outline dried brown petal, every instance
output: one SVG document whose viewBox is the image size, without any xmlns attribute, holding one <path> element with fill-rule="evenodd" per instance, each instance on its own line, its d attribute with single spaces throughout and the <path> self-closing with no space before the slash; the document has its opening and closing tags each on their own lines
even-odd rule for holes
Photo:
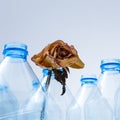
<svg viewBox="0 0 120 120">
<path fill-rule="evenodd" d="M 65 68 L 66 67 L 76 68 L 79 69 L 84 67 L 84 63 L 82 61 L 79 57 L 76 50 L 73 45 L 69 46 L 66 42 L 65 44 L 62 40 L 58 40 L 48 45 L 39 53 L 35 55 L 30 59 L 36 63 L 36 65 L 37 65 L 43 68 L 54 69 L 60 68 L 61 67 Z"/>
</svg>

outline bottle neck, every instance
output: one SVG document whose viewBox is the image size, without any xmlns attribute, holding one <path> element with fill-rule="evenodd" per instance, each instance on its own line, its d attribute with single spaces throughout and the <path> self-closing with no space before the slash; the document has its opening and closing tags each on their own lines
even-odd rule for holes
<svg viewBox="0 0 120 120">
<path fill-rule="evenodd" d="M 81 81 L 80 79 L 81 83 L 81 86 L 86 85 L 91 85 L 92 86 L 97 84 L 97 79 L 96 75 L 90 74 L 92 75 L 82 75 L 81 77 Z"/>
<path fill-rule="evenodd" d="M 28 54 L 27 47 L 25 44 L 11 43 L 7 44 L 5 44 L 3 52 L 4 57 L 18 58 L 26 59 Z"/>
<path fill-rule="evenodd" d="M 107 64 L 103 64 L 99 67 L 101 67 L 101 73 L 108 72 L 120 72 L 120 64 L 118 63 L 105 63 Z"/>
<path fill-rule="evenodd" d="M 82 82 L 81 86 L 96 86 L 98 84 L 94 81 L 90 81 L 88 82 L 87 80 L 86 82 Z"/>
<path fill-rule="evenodd" d="M 44 93 L 45 92 L 48 90 L 49 86 L 52 73 L 52 70 L 44 69 L 42 70 L 43 74 L 42 81 L 41 82 Z"/>
<path fill-rule="evenodd" d="M 119 72 L 120 70 L 120 59 L 105 59 L 101 61 L 100 69 L 101 67 L 101 73 L 107 72 L 108 70 L 108 72 L 112 71 Z"/>
</svg>

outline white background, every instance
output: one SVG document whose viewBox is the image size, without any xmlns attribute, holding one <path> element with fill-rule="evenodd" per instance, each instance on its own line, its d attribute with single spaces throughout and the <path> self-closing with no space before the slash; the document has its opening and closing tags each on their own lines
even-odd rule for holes
<svg viewBox="0 0 120 120">
<path fill-rule="evenodd" d="M 27 44 L 29 53 L 28 60 L 33 69 L 39 78 L 41 75 L 41 68 L 39 68 L 32 62 L 30 58 L 36 53 L 42 50 L 43 47 L 52 42 L 58 39 L 60 39 L 66 42 L 70 45 L 74 45 L 77 50 L 80 57 L 85 64 L 85 68 L 77 70 L 75 69 L 70 69 L 71 73 L 69 75 L 68 82 L 68 86 L 74 95 L 79 88 L 80 84 L 79 80 L 82 74 L 87 73 L 93 73 L 98 76 L 100 74 L 100 70 L 99 66 L 100 64 L 100 60 L 104 58 L 120 58 L 120 1 L 118 0 L 0 0 L 0 60 L 3 60 L 2 50 L 5 43 L 13 41 L 17 41 L 22 42 Z"/>
</svg>

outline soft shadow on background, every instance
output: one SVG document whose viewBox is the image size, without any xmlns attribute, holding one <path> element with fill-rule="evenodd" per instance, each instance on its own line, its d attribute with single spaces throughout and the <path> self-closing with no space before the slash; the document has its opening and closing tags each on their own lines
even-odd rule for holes
<svg viewBox="0 0 120 120">
<path fill-rule="evenodd" d="M 60 39 L 66 42 L 70 45 L 74 45 L 77 50 L 80 57 L 85 63 L 85 68 L 77 70 L 75 69 L 70 69 L 70 73 L 68 81 L 68 85 L 73 94 L 74 95 L 79 88 L 80 84 L 79 80 L 81 75 L 84 73 L 93 73 L 99 75 L 100 71 L 99 64 L 100 66 L 100 60 L 104 58 L 120 58 L 120 1 L 118 0 L 60 0 L 1 0 L 0 3 L 0 60 L 4 59 L 3 58 L 2 51 L 4 43 L 11 42 L 16 42 L 14 41 L 26 43 L 28 46 L 29 53 L 28 60 L 36 74 L 41 78 L 41 68 L 38 68 L 31 60 L 31 58 L 34 54 L 39 52 L 44 47 L 48 44 L 58 39 Z"/>
</svg>

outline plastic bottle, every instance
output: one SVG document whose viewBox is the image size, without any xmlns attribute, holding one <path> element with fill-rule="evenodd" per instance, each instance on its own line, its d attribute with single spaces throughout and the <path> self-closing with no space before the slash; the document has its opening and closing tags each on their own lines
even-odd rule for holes
<svg viewBox="0 0 120 120">
<path fill-rule="evenodd" d="M 97 80 L 96 75 L 95 75 L 89 74 L 91 75 L 82 75 L 81 78 L 81 86 L 76 96 L 76 100 L 74 100 L 68 108 L 67 115 L 67 120 L 113 120 L 112 110 L 111 109 L 105 98 L 103 97 L 100 90 L 97 86 Z"/>
<path fill-rule="evenodd" d="M 44 110 L 45 102 L 45 95 L 42 89 L 41 85 L 39 85 L 39 87 L 35 92 L 31 93 L 31 94 L 25 101 L 22 107 L 21 106 L 21 111 L 19 113 L 21 116 L 20 115 L 21 119 L 19 120 L 45 120 Z"/>
<path fill-rule="evenodd" d="M 101 59 L 100 69 L 101 67 L 101 72 L 99 78 L 99 85 L 103 95 L 107 100 L 111 107 L 113 111 L 115 118 L 115 120 L 118 120 L 118 106 L 120 105 L 120 101 L 117 99 L 119 99 L 120 81 L 120 59 L 103 59 L 102 61 Z M 117 113 L 117 117 L 116 115 Z M 120 117 L 119 118 L 120 120 Z"/>
<path fill-rule="evenodd" d="M 22 109 L 24 110 L 22 110 L 23 114 L 23 118 L 22 116 L 21 120 L 63 120 L 61 114 L 61 110 L 60 110 L 58 105 L 56 104 L 54 100 L 49 94 L 45 94 L 43 91 L 43 89 L 40 85 L 38 89 L 38 90 L 31 95 L 31 96 L 25 103 L 25 104 Z"/>
<path fill-rule="evenodd" d="M 116 90 L 115 98 L 114 111 L 115 120 L 120 120 L 120 88 L 118 88 L 117 92 Z"/>
<path fill-rule="evenodd" d="M 37 77 L 33 71 L 30 65 L 27 60 L 28 51 L 27 50 L 27 45 L 23 43 L 12 43 L 12 42 L 4 45 L 3 53 L 4 57 L 0 65 L 0 72 L 4 77 L 9 85 L 9 87 L 12 92 L 16 97 L 19 103 L 20 106 L 26 99 L 30 94 L 30 92 L 38 86 L 39 86 L 39 82 L 40 83 Z"/>
<path fill-rule="evenodd" d="M 3 75 L 0 74 L 0 120 L 17 120 L 17 112 L 19 107 L 17 106 L 19 105 L 17 100 L 14 95 L 11 91 L 8 84 L 7 83 L 3 76 Z"/>
<path fill-rule="evenodd" d="M 45 69 L 43 69 L 43 77 L 41 79 L 41 83 L 45 93 L 49 96 L 49 95 L 54 99 L 53 103 L 54 102 L 59 106 L 61 113 L 60 113 L 63 118 L 62 119 L 62 120 L 66 120 L 66 112 L 67 108 L 71 102 L 73 98 L 72 94 L 69 89 L 67 85 L 66 86 L 66 92 L 62 95 L 61 96 L 62 91 L 62 87 L 60 83 L 54 79 L 54 74 L 51 70 Z M 49 76 L 50 72 L 52 75 L 50 79 L 49 80 Z"/>
</svg>

